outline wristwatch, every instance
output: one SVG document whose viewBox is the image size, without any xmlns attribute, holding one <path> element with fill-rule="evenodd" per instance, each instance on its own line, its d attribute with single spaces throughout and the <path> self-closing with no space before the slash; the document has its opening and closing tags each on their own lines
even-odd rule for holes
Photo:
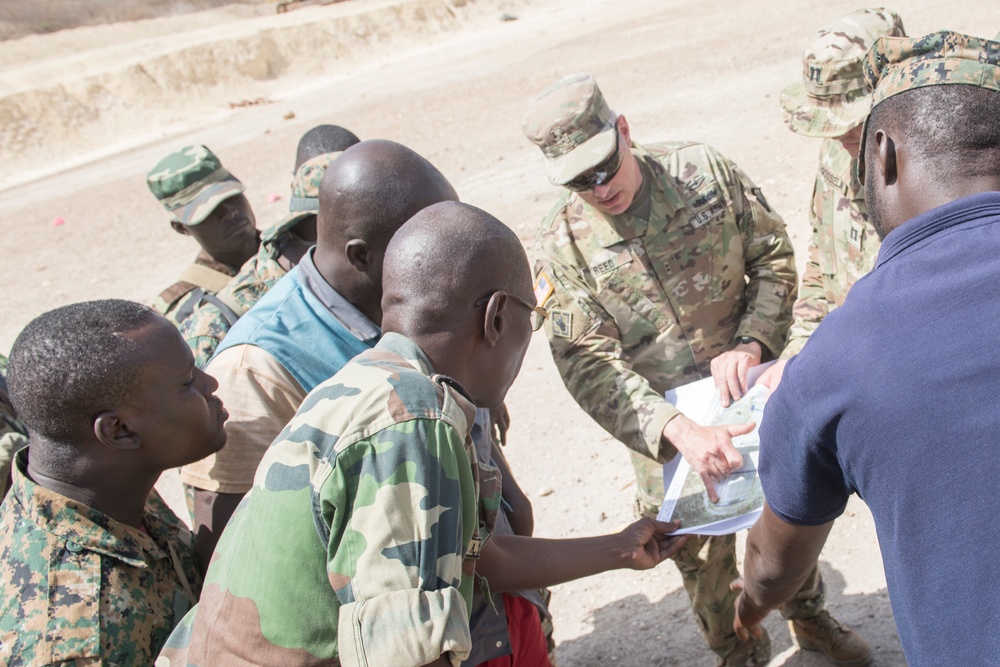
<svg viewBox="0 0 1000 667">
<path fill-rule="evenodd" d="M 763 350 L 763 345 L 756 339 L 752 337 L 748 336 L 741 336 L 736 339 L 736 343 L 746 345 L 744 344 L 757 343 Z"/>
</svg>

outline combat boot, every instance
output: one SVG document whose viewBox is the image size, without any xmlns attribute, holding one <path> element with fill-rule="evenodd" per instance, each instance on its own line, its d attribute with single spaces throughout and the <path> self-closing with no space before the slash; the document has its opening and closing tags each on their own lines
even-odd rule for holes
<svg viewBox="0 0 1000 667">
<path fill-rule="evenodd" d="M 830 662 L 839 667 L 867 667 L 873 663 L 874 657 L 870 646 L 866 640 L 857 633 L 837 621 L 825 609 L 814 616 L 806 618 L 792 619 L 788 622 L 793 641 L 802 649 L 822 652 Z"/>
<path fill-rule="evenodd" d="M 741 643 L 723 659 L 717 662 L 717 667 L 763 667 L 770 662 L 771 654 L 771 643 L 766 629 L 761 628 L 763 633 L 760 639 L 753 642 Z"/>
</svg>

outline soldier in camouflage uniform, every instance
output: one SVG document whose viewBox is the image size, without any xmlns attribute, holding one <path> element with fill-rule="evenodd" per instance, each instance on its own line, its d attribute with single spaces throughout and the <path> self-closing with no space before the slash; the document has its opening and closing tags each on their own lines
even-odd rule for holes
<svg viewBox="0 0 1000 667">
<path fill-rule="evenodd" d="M 663 500 L 662 466 L 680 452 L 703 477 L 710 497 L 716 492 L 712 483 L 741 462 L 730 437 L 749 431 L 749 425 L 708 428 L 696 425 L 663 398 L 665 391 L 712 374 L 724 397 L 745 390 L 747 368 L 783 350 L 797 288 L 792 249 L 781 218 L 770 209 L 758 187 L 735 165 L 707 145 L 685 142 L 643 146 L 632 141 L 627 120 L 609 108 L 590 74 L 566 76 L 541 94 L 524 118 L 522 128 L 526 136 L 542 149 L 550 182 L 568 188 L 539 227 L 535 248 L 536 299 L 551 313 L 546 328 L 556 365 L 570 393 L 607 431 L 628 446 L 637 477 L 639 513 L 654 516 Z M 698 623 L 721 665 L 763 665 L 770 657 L 767 634 L 754 644 L 741 644 L 732 629 L 734 594 L 728 586 L 737 575 L 734 535 L 692 540 L 676 559 Z M 814 616 L 823 605 L 819 582 L 813 582 L 786 611 L 797 616 Z"/>
<path fill-rule="evenodd" d="M 509 228 L 480 210 L 453 201 L 428 206 L 397 231 L 384 256 L 383 338 L 313 390 L 264 457 L 251 490 L 224 533 L 208 572 L 202 600 L 172 635 L 156 664 L 184 666 L 244 662 L 290 665 L 327 664 L 415 666 L 461 663 L 470 653 L 468 614 L 475 580 L 487 590 L 518 582 L 524 588 L 614 567 L 652 567 L 684 541 L 656 534 L 673 526 L 644 519 L 621 533 L 606 554 L 585 556 L 595 543 L 580 539 L 572 550 L 555 541 L 513 538 L 513 544 L 537 543 L 537 562 L 488 560 L 489 548 L 513 554 L 493 531 L 500 507 L 499 469 L 482 457 L 471 436 L 477 408 L 498 405 L 514 380 L 532 334 L 529 268 L 521 243 Z M 535 618 L 535 665 L 545 665 L 545 645 Z"/>
<path fill-rule="evenodd" d="M 258 253 L 245 264 L 240 271 L 225 287 L 214 294 L 206 293 L 192 313 L 181 325 L 181 332 L 195 356 L 196 364 L 201 368 L 205 367 L 219 344 L 235 322 L 246 312 L 283 276 L 296 265 L 303 254 L 315 241 L 315 221 L 318 208 L 318 187 L 327 166 L 341 153 L 337 152 L 320 155 L 305 162 L 296 172 L 292 185 L 291 207 L 299 209 L 292 211 L 283 219 L 263 232 Z M 300 233 L 303 227 L 311 227 L 311 233 Z"/>
<path fill-rule="evenodd" d="M 197 601 L 202 579 L 196 565 L 193 536 L 152 489 L 161 472 L 214 452 L 225 444 L 225 410 L 213 395 L 215 381 L 193 366 L 191 355 L 175 327 L 145 305 L 115 300 L 76 304 L 44 314 L 26 326 L 11 350 L 9 383 L 11 395 L 31 435 L 29 445 L 15 455 L 12 488 L 0 508 L 0 663 L 11 667 L 53 665 L 150 665 L 174 626 Z"/>
<path fill-rule="evenodd" d="M 810 207 L 811 239 L 808 264 L 803 276 L 788 342 L 780 356 L 784 361 L 798 353 L 819 323 L 831 310 L 842 305 L 850 287 L 874 266 L 880 244 L 878 237 L 868 219 L 862 184 L 858 181 L 856 168 L 862 124 L 870 105 L 871 97 L 864 80 L 862 66 L 866 52 L 880 35 L 905 36 L 901 18 L 892 10 L 880 8 L 857 10 L 839 18 L 818 32 L 803 58 L 803 82 L 789 86 L 783 93 L 781 100 L 786 125 L 794 132 L 803 136 L 821 138 L 820 161 Z M 772 367 L 777 371 L 783 364 Z"/>
<path fill-rule="evenodd" d="M 213 294 L 222 289 L 239 270 L 258 250 L 260 238 L 255 226 L 255 217 L 243 192 L 245 187 L 221 163 L 207 147 L 199 145 L 186 147 L 163 158 L 147 175 L 147 186 L 171 217 L 171 226 L 177 233 L 194 237 L 203 248 L 191 265 L 183 271 L 179 280 L 161 293 L 153 303 L 153 308 L 179 326 L 192 312 L 204 294 Z"/>
<path fill-rule="evenodd" d="M 320 125 L 306 132 L 297 145 L 295 171 L 292 183 L 288 215 L 262 233 L 259 251 L 223 289 L 213 294 L 207 293 L 181 327 L 182 334 L 194 353 L 197 366 L 204 369 L 218 345 L 237 319 L 250 309 L 275 282 L 293 268 L 316 239 L 316 215 L 319 209 L 318 189 L 326 168 L 342 151 L 359 142 L 357 136 L 341 127 L 333 125 Z"/>
<path fill-rule="evenodd" d="M 11 463 L 15 452 L 27 444 L 26 430 L 17 416 L 9 397 L 6 380 L 7 358 L 0 353 L 0 501 L 5 496 L 10 485 L 10 479 Z"/>
</svg>

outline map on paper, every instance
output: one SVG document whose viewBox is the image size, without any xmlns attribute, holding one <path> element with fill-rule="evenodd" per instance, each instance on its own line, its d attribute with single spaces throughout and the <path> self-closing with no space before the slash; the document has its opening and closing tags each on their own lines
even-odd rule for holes
<svg viewBox="0 0 1000 667">
<path fill-rule="evenodd" d="M 748 380 L 752 384 L 747 393 L 727 408 L 720 406 L 716 389 L 711 378 L 681 387 L 667 396 L 683 412 L 698 423 L 706 425 L 722 425 L 754 422 L 756 426 L 751 433 L 733 438 L 733 444 L 743 457 L 743 465 L 728 475 L 726 479 L 715 485 L 719 500 L 716 504 L 710 501 L 701 477 L 679 456 L 670 464 L 664 465 L 665 498 L 658 516 L 659 520 L 681 519 L 682 527 L 677 534 L 687 533 L 709 535 L 729 534 L 751 526 L 760 514 L 764 499 L 757 472 L 759 449 L 759 427 L 769 392 L 766 387 L 752 385 L 769 364 L 754 368 Z"/>
</svg>

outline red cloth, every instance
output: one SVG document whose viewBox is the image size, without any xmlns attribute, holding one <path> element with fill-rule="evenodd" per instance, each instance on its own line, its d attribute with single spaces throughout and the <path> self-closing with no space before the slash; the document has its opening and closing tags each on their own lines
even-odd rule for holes
<svg viewBox="0 0 1000 667">
<path fill-rule="evenodd" d="M 521 597 L 504 593 L 503 598 L 512 654 L 493 659 L 481 664 L 477 667 L 551 667 L 548 657 L 547 644 L 542 630 L 538 609 L 529 601 Z"/>
</svg>

